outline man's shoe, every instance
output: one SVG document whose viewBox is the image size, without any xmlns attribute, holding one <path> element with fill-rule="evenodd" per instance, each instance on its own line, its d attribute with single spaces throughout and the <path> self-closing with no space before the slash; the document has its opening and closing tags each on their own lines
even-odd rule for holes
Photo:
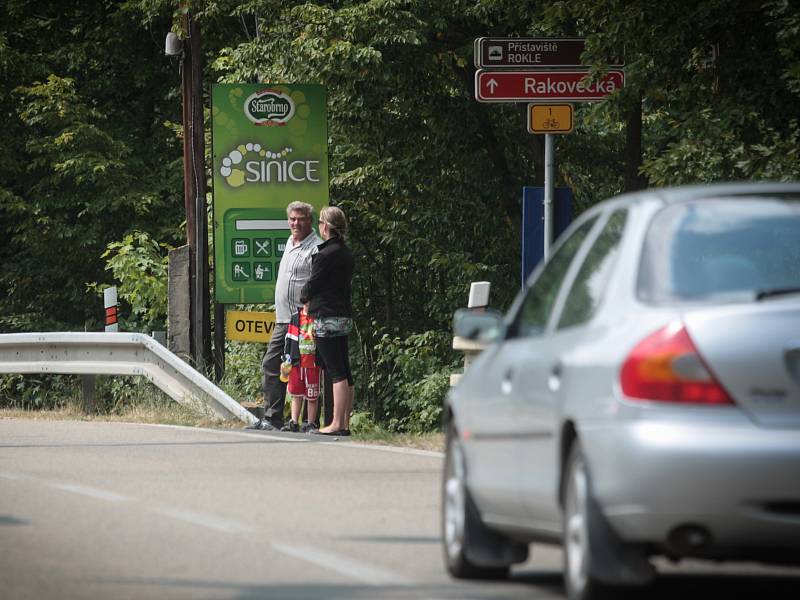
<svg viewBox="0 0 800 600">
<path fill-rule="evenodd" d="M 297 422 L 291 420 L 280 428 L 280 431 L 285 432 L 299 432 L 300 428 Z"/>
<path fill-rule="evenodd" d="M 281 426 L 276 426 L 267 420 L 259 419 L 254 423 L 245 427 L 245 429 L 254 430 L 276 431 L 281 429 Z"/>
</svg>

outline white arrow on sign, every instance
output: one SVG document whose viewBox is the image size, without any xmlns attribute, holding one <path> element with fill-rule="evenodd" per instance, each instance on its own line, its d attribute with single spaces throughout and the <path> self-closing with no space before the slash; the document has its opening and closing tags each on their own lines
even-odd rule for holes
<svg viewBox="0 0 800 600">
<path fill-rule="evenodd" d="M 499 84 L 498 83 L 495 79 L 491 79 L 487 81 L 487 87 L 489 87 L 491 93 L 493 94 L 495 89 Z"/>
</svg>

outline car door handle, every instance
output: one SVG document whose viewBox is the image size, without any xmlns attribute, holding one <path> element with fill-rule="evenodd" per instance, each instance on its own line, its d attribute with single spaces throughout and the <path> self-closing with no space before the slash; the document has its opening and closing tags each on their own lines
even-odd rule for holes
<svg viewBox="0 0 800 600">
<path fill-rule="evenodd" d="M 511 395 L 513 388 L 512 381 L 513 373 L 513 369 L 508 369 L 504 375 L 501 381 L 501 393 L 505 395 Z"/>
<path fill-rule="evenodd" d="M 555 393 L 559 391 L 561 384 L 561 375 L 562 369 L 560 361 L 553 366 L 548 377 L 547 385 L 550 392 Z"/>
</svg>

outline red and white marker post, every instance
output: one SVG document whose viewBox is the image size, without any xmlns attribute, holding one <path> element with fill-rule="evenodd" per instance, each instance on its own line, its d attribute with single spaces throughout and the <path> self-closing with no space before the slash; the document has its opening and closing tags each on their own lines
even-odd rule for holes
<svg viewBox="0 0 800 600">
<path fill-rule="evenodd" d="M 105 289 L 103 293 L 104 297 L 105 317 L 105 332 L 118 332 L 117 295 L 117 287 L 110 287 Z"/>
</svg>

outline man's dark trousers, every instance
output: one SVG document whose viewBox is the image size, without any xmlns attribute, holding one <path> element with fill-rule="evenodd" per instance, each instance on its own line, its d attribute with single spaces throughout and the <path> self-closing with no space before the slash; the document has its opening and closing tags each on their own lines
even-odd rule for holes
<svg viewBox="0 0 800 600">
<path fill-rule="evenodd" d="M 287 384 L 280 381 L 280 366 L 284 352 L 286 334 L 288 330 L 289 323 L 275 323 L 273 333 L 262 361 L 262 391 L 264 400 L 265 414 L 264 419 L 279 429 L 283 424 L 283 417 Z"/>
</svg>

